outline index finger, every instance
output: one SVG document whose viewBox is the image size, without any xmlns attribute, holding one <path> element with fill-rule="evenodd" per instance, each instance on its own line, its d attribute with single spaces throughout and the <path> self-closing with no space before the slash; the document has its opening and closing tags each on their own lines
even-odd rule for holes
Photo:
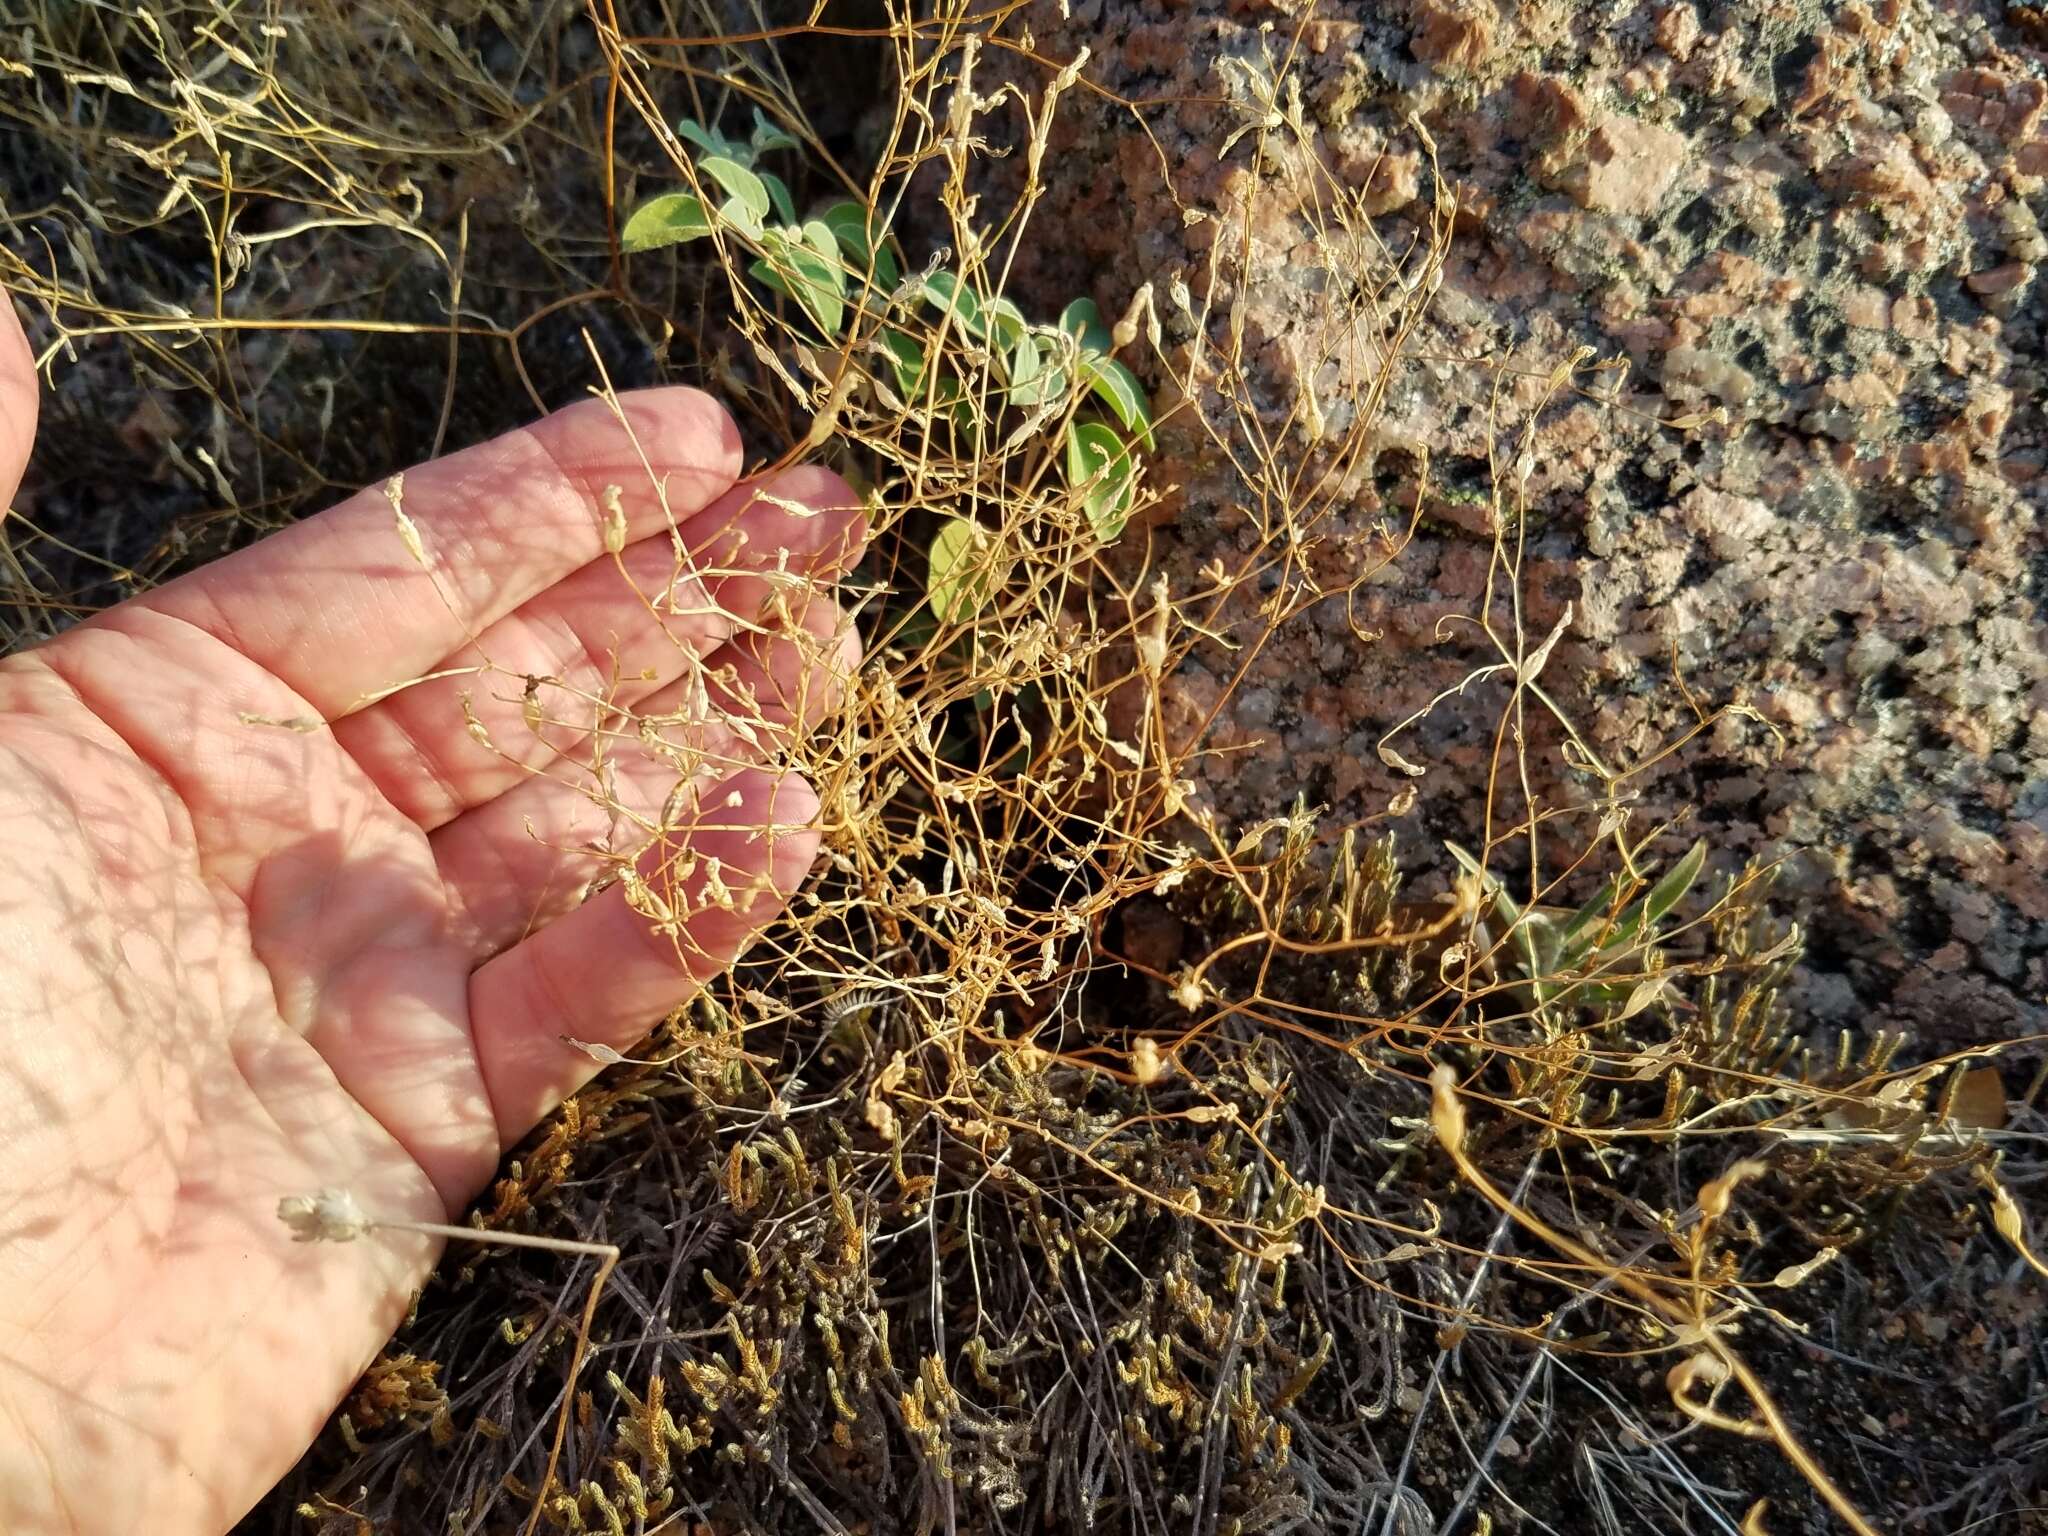
<svg viewBox="0 0 2048 1536">
<path fill-rule="evenodd" d="M 601 555 L 613 486 L 629 542 L 687 519 L 730 488 L 742 467 L 742 445 L 729 413 L 708 395 L 688 388 L 659 388 L 601 400 L 581 401 L 520 430 L 413 469 L 134 601 L 193 624 L 272 672 L 329 720 L 426 673 L 490 624 Z"/>
</svg>

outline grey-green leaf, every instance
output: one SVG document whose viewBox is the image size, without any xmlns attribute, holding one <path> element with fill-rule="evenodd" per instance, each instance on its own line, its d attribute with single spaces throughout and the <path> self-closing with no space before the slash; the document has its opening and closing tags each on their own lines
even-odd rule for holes
<svg viewBox="0 0 2048 1536">
<path fill-rule="evenodd" d="M 772 200 L 764 183 L 752 170 L 732 159 L 721 156 L 708 156 L 697 161 L 698 174 L 718 185 L 728 196 L 728 201 L 720 211 L 746 234 L 758 239 L 764 222 L 772 210 Z"/>
<path fill-rule="evenodd" d="M 932 609 L 944 623 L 957 623 L 972 616 L 989 603 L 1001 581 L 1000 556 L 994 537 L 974 522 L 958 518 L 945 518 L 935 535 L 929 550 L 927 589 Z"/>
<path fill-rule="evenodd" d="M 1604 883 L 1595 896 L 1573 914 L 1565 923 L 1559 937 L 1559 964 L 1565 968 L 1574 967 L 1592 947 L 1606 922 L 1614 916 L 1614 904 L 1619 890 L 1618 881 L 1611 879 Z"/>
<path fill-rule="evenodd" d="M 1076 336 L 1083 349 L 1106 354 L 1112 347 L 1112 335 L 1093 299 L 1080 298 L 1069 304 L 1062 312 L 1059 322 L 1060 329 Z"/>
<path fill-rule="evenodd" d="M 978 339 L 985 333 L 979 303 L 972 290 L 962 283 L 956 274 L 944 270 L 932 274 L 924 281 L 927 301 L 940 311 L 954 313 L 968 334 Z"/>
<path fill-rule="evenodd" d="M 621 246 L 628 251 L 644 251 L 709 235 L 714 227 L 700 199 L 688 193 L 677 192 L 659 195 L 634 211 L 619 234 Z"/>
<path fill-rule="evenodd" d="M 1644 903 L 1646 924 L 1654 925 L 1670 912 L 1685 896 L 1703 869 L 1707 851 L 1707 842 L 1701 838 L 1687 853 L 1651 890 Z"/>
<path fill-rule="evenodd" d="M 835 255 L 829 260 L 820 256 L 806 241 L 781 230 L 765 230 L 761 237 L 764 255 L 751 266 L 750 272 L 766 285 L 796 300 L 828 338 L 836 338 L 844 321 L 844 304 L 839 290 L 844 277 Z"/>
<path fill-rule="evenodd" d="M 1084 511 L 1098 539 L 1108 544 L 1122 532 L 1133 500 L 1135 469 L 1128 446 L 1113 429 L 1099 422 L 1078 422 L 1069 427 L 1066 442 L 1066 471 L 1069 485 L 1082 495 Z"/>
<path fill-rule="evenodd" d="M 1149 402 L 1140 383 L 1130 369 L 1120 362 L 1107 357 L 1083 358 L 1083 373 L 1094 393 L 1105 402 L 1127 430 L 1134 434 L 1147 449 L 1154 449 Z"/>
<path fill-rule="evenodd" d="M 678 131 L 682 137 L 707 155 L 720 156 L 744 161 L 747 154 L 745 147 L 735 143 L 714 127 L 708 127 L 688 118 L 678 124 Z"/>
<path fill-rule="evenodd" d="M 1011 399 L 1017 404 L 1028 407 L 1043 403 L 1050 395 L 1051 370 L 1035 338 L 1027 332 L 1017 340 L 1007 360 Z"/>
<path fill-rule="evenodd" d="M 870 241 L 870 211 L 859 202 L 843 200 L 826 208 L 819 216 L 833 234 L 857 274 L 873 273 L 875 285 L 884 290 L 893 290 L 900 279 L 900 269 L 885 239 Z"/>
<path fill-rule="evenodd" d="M 982 311 L 984 334 L 997 350 L 1009 350 L 1026 334 L 1027 322 L 1020 308 L 1006 297 L 997 297 L 989 302 Z"/>
<path fill-rule="evenodd" d="M 876 339 L 889 358 L 898 392 L 907 401 L 915 403 L 921 394 L 925 372 L 926 356 L 922 348 L 912 339 L 899 331 L 885 329 L 879 332 Z"/>
<path fill-rule="evenodd" d="M 751 150 L 757 155 L 784 148 L 795 149 L 801 147 L 800 140 L 769 120 L 757 106 L 754 111 L 754 126 L 751 137 Z"/>
<path fill-rule="evenodd" d="M 762 172 L 759 177 L 767 192 L 780 222 L 785 225 L 795 225 L 798 221 L 792 196 L 782 179 L 770 173 Z"/>
</svg>

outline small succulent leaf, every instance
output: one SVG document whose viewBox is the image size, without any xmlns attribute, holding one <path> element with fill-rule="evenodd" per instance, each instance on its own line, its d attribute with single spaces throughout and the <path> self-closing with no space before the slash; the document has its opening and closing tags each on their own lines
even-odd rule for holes
<svg viewBox="0 0 2048 1536">
<path fill-rule="evenodd" d="M 619 234 L 621 247 L 628 252 L 649 250 L 706 236 L 711 233 L 714 226 L 700 199 L 688 193 L 676 192 L 659 195 L 634 211 Z"/>
</svg>

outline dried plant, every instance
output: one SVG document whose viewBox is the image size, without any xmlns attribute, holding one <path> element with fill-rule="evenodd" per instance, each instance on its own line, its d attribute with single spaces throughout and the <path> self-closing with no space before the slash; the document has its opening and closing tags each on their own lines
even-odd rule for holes
<svg viewBox="0 0 2048 1536">
<path fill-rule="evenodd" d="M 501 365 L 540 404 L 556 394 L 529 352 L 535 338 L 572 319 L 615 367 L 634 335 L 648 353 L 703 361 L 772 458 L 823 457 L 866 490 L 874 537 L 848 613 L 782 595 L 794 631 L 831 657 L 857 627 L 867 656 L 837 707 L 721 689 L 723 725 L 818 786 L 829 853 L 785 921 L 740 969 L 564 1107 L 511 1162 L 471 1224 L 508 1245 L 452 1251 L 414 1318 L 302 1470 L 250 1527 L 343 1531 L 1451 1530 L 1465 1515 L 1538 1529 L 1504 1462 L 1514 1437 L 1558 1445 L 1558 1475 L 1531 1497 L 1580 1500 L 1606 1532 L 1757 1512 L 1693 1469 L 1707 1436 L 1726 1436 L 1716 1477 L 1760 1480 L 1762 1438 L 1860 1530 L 1827 1448 L 1771 1401 L 1765 1351 L 1787 1352 L 1841 1255 L 1910 1211 L 1977 1257 L 2014 1263 L 2026 1236 L 2009 1191 L 2039 1182 L 2038 1111 L 1966 1103 L 1970 1063 L 1895 1063 L 1896 1040 L 1817 1052 L 1783 999 L 1801 937 L 1771 905 L 1769 868 L 1709 871 L 1711 845 L 1642 822 L 1631 789 L 1742 707 L 1689 697 L 1697 724 L 1633 764 L 1600 761 L 1545 668 L 1562 625 L 1546 637 L 1523 624 L 1526 495 L 1551 405 L 1619 396 L 1611 364 L 1459 360 L 1494 412 L 1488 591 L 1469 621 L 1491 657 L 1457 691 L 1496 700 L 1483 825 L 1468 847 L 1421 850 L 1442 869 L 1441 895 L 1407 890 L 1383 826 L 1452 771 L 1412 759 L 1415 720 L 1371 722 L 1408 789 L 1376 814 L 1345 824 L 1302 802 L 1226 826 L 1195 791 L 1217 705 L 1190 710 L 1173 678 L 1199 654 L 1229 689 L 1262 648 L 1398 559 L 1436 494 L 1425 462 L 1407 508 L 1360 535 L 1348 515 L 1454 238 L 1455 198 L 1441 177 L 1399 239 L 1329 172 L 1291 85 L 1284 50 L 1223 61 L 1230 126 L 1216 147 L 1250 172 L 1230 206 L 1182 208 L 1216 227 L 1203 280 L 1131 282 L 1116 323 L 1011 296 L 1015 254 L 1037 239 L 1040 169 L 1068 93 L 1093 90 L 1084 59 L 1042 57 L 1011 6 L 892 6 L 868 28 L 603 3 L 519 23 L 484 5 L 435 24 L 403 7 L 363 7 L 360 30 L 415 61 L 372 79 L 311 24 L 157 5 L 116 20 L 52 6 L 23 58 L 33 100 L 7 109 L 53 155 L 44 206 L 10 206 L 7 282 L 31 304 L 45 363 L 90 375 L 111 338 L 139 374 L 206 404 L 175 430 L 143 430 L 211 512 L 93 550 L 35 521 L 15 548 L 13 636 L 299 510 L 352 471 L 269 398 L 327 344 L 445 357 L 429 442 L 438 447 L 464 402 L 459 347 Z M 1317 231 L 1317 355 L 1296 360 L 1293 398 L 1274 408 L 1231 299 L 1263 199 L 1284 192 Z M 533 176 L 497 266 L 427 210 L 424 169 L 497 175 L 497 162 L 547 169 L 532 124 L 547 121 L 590 152 Z M 805 48 L 862 46 L 892 88 L 841 165 L 799 84 Z M 1196 461 L 1237 488 L 1234 525 L 1191 585 L 1156 559 L 1151 532 Z M 503 678 L 535 720 L 595 723 L 590 792 L 604 795 L 606 742 L 664 740 L 665 725 L 543 679 Z M 171 230 L 210 254 L 211 290 L 171 297 L 105 262 Z M 1972 1518 L 1991 1518 L 2037 1491 L 2019 1443 L 1988 1473 Z M 499 38 L 543 91 L 514 96 L 471 41 Z M 332 262 L 355 231 L 383 241 L 355 290 Z M 625 825 L 611 853 L 630 873 L 660 826 Z M 1537 716 L 1563 744 L 1552 771 L 1532 768 Z M 586 1244 L 569 1257 L 509 1246 L 530 1232 Z M 986 173 L 995 156 L 1022 167 L 999 202 Z M 587 1246 L 620 1253 L 601 1296 Z M 1978 1230 L 1976 1179 L 2005 1241 Z M 445 123 L 419 143 L 378 125 Z"/>
</svg>

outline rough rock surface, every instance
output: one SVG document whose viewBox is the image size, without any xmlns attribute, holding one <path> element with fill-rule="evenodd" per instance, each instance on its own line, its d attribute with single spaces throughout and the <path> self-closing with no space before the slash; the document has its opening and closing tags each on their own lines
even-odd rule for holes
<svg viewBox="0 0 2048 1536">
<path fill-rule="evenodd" d="M 1527 623 L 1537 638 L 1572 608 L 1547 673 L 1604 759 L 1636 761 L 1683 733 L 1692 716 L 1672 670 L 1700 700 L 1747 702 L 1781 735 L 1732 717 L 1637 780 L 1647 810 L 1701 824 L 1723 860 L 1785 858 L 1784 889 L 1811 934 L 1802 1003 L 1814 1028 L 1903 1029 L 1927 1053 L 2048 1029 L 2048 559 L 2042 344 L 2048 316 L 2048 41 L 2034 12 L 1997 1 L 1619 0 L 1440 0 L 1320 6 L 1309 19 L 1254 0 L 1181 0 L 1173 5 L 1039 0 L 1028 26 L 1046 58 L 1090 48 L 1089 79 L 1144 106 L 1070 96 L 1042 171 L 1049 188 L 1034 217 L 1063 238 L 1024 243 L 1018 291 L 1051 303 L 1088 291 L 1115 316 L 1140 280 L 1204 292 L 1209 242 L 1250 237 L 1254 259 L 1240 294 L 1269 409 L 1281 413 L 1316 314 L 1301 263 L 1309 222 L 1267 197 L 1247 233 L 1230 212 L 1254 151 L 1247 137 L 1218 158 L 1246 61 L 1289 60 L 1322 163 L 1360 196 L 1389 248 L 1420 238 L 1430 174 L 1411 115 L 1433 135 L 1462 212 L 1440 295 L 1378 432 L 1379 474 L 1365 473 L 1333 536 L 1367 528 L 1400 496 L 1405 450 L 1428 447 L 1437 488 L 1422 533 L 1388 573 L 1356 594 L 1356 637 L 1338 600 L 1283 629 L 1225 708 L 1217 741 L 1251 749 L 1217 761 L 1204 787 L 1221 812 L 1257 816 L 1299 791 L 1350 816 L 1383 810 L 1403 780 L 1375 756 L 1380 733 L 1488 657 L 1437 629 L 1444 614 L 1472 611 L 1487 572 L 1487 511 L 1457 493 L 1487 486 L 1489 372 L 1480 360 L 1509 353 L 1540 374 L 1581 344 L 1630 364 L 1615 407 L 1583 396 L 1551 408 L 1528 489 Z M 1434 712 L 1406 755 L 1444 765 L 1405 831 L 1412 850 L 1470 830 L 1477 805 L 1445 804 L 1444 781 L 1479 783 L 1500 698 L 1478 689 Z M 1157 535 L 1179 586 L 1240 529 L 1230 478 L 1167 452 L 1159 473 L 1186 486 Z M 1217 696 L 1221 679 L 1195 659 L 1174 686 L 1197 705 Z M 1678 431 L 1658 423 L 1718 409 L 1726 418 Z"/>
</svg>

